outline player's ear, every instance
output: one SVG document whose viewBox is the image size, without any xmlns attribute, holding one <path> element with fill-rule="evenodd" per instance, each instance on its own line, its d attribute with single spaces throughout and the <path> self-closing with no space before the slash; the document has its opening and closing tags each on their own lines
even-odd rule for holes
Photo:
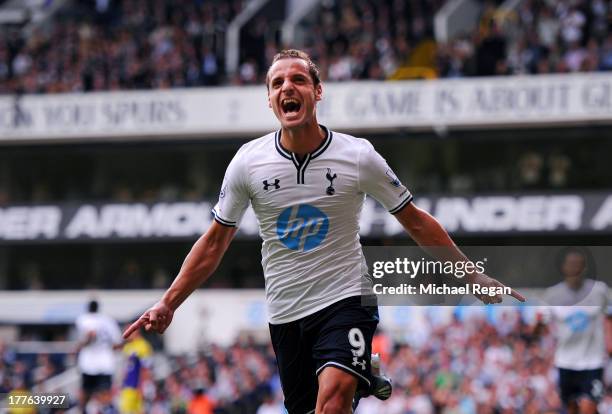
<svg viewBox="0 0 612 414">
<path fill-rule="evenodd" d="M 268 104 L 269 108 L 272 108 L 270 97 L 270 89 L 268 81 L 268 74 L 266 74 L 266 80 L 265 78 L 267 93 Z"/>
<path fill-rule="evenodd" d="M 320 81 L 315 87 L 315 99 L 316 101 L 320 101 L 322 99 L 322 95 L 323 91 L 322 84 Z"/>
</svg>

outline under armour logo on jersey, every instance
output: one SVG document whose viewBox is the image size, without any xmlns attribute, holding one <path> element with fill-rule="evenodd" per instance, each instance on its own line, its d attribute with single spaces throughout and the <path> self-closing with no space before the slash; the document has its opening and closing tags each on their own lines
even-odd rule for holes
<svg viewBox="0 0 612 414">
<path fill-rule="evenodd" d="M 326 179 L 330 181 L 330 185 L 327 187 L 326 192 L 329 195 L 333 195 L 335 192 L 335 190 L 333 186 L 333 180 L 337 178 L 337 174 L 334 173 L 332 176 L 332 170 L 329 168 L 327 168 L 327 170 Z"/>
<path fill-rule="evenodd" d="M 355 366 L 360 366 L 362 370 L 366 370 L 366 361 L 363 359 L 360 361 L 358 357 L 354 355 L 352 365 Z"/>
<path fill-rule="evenodd" d="M 268 180 L 264 180 L 263 183 L 265 192 L 266 191 L 267 191 L 270 189 L 268 188 L 273 186 L 275 189 L 279 189 L 280 187 L 279 183 L 280 181 L 279 179 L 275 179 L 273 183 L 268 183 Z"/>
</svg>

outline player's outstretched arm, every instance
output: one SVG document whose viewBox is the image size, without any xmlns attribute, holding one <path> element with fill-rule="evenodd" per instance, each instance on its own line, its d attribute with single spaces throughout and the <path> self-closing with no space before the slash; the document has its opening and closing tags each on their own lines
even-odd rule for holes
<svg viewBox="0 0 612 414">
<path fill-rule="evenodd" d="M 438 221 L 431 215 L 427 212 L 419 208 L 411 202 L 395 215 L 398 220 L 413 239 L 427 251 L 439 260 L 450 261 L 465 261 L 469 260 L 454 243 L 446 231 Z M 478 273 L 474 273 L 466 276 L 467 282 L 489 287 L 505 287 L 502 283 L 484 274 Z M 485 303 L 498 303 L 502 301 L 501 295 L 494 296 L 478 296 L 479 299 Z M 525 298 L 518 292 L 513 289 L 511 295 L 518 300 L 524 302 Z M 435 251 L 431 250 L 428 251 L 428 247 L 436 247 Z M 446 247 L 446 249 L 437 249 L 437 247 Z"/>
<path fill-rule="evenodd" d="M 144 327 L 147 331 L 152 330 L 162 334 L 171 323 L 174 312 L 193 291 L 206 281 L 217 268 L 237 229 L 233 227 L 225 226 L 213 221 L 207 232 L 198 239 L 185 259 L 176 278 L 160 300 L 152 307 L 143 313 L 141 317 L 125 330 L 123 337 L 127 339 L 135 330 Z"/>
</svg>

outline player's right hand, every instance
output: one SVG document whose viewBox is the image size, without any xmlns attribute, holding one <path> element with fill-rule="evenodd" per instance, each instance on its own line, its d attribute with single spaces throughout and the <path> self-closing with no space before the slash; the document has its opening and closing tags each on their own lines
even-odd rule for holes
<svg viewBox="0 0 612 414">
<path fill-rule="evenodd" d="M 143 313 L 140 318 L 127 328 L 123 334 L 123 339 L 128 339 L 134 332 L 142 327 L 147 331 L 152 331 L 163 334 L 170 324 L 172 320 L 174 312 L 169 306 L 161 302 L 157 302 L 155 305 Z"/>
</svg>

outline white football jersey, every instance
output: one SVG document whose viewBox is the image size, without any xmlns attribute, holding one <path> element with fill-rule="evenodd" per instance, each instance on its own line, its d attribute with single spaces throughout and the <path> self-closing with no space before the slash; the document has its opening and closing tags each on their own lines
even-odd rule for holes
<svg viewBox="0 0 612 414">
<path fill-rule="evenodd" d="M 371 195 L 393 214 L 400 210 L 411 201 L 412 195 L 400 182 L 384 160 L 367 140 L 326 130 L 326 137 L 318 149 L 300 159 L 280 145 L 280 130 L 251 141 L 241 147 L 229 165 L 222 186 L 217 205 L 212 209 L 216 221 L 227 226 L 238 226 L 250 201 L 258 221 L 262 240 L 262 259 L 270 324 L 278 324 L 293 321 L 314 313 L 342 299 L 362 294 L 363 283 L 367 281 L 367 268 L 359 240 L 359 218 L 366 193 Z"/>
<path fill-rule="evenodd" d="M 573 291 L 564 281 L 548 289 L 545 294 L 545 299 L 548 304 L 553 305 L 549 309 L 555 323 L 557 342 L 557 349 L 555 355 L 555 363 L 557 367 L 574 370 L 586 370 L 603 368 L 607 360 L 607 354 L 605 344 L 605 320 L 608 310 L 608 288 L 604 282 L 585 279 L 581 288 Z"/>
<path fill-rule="evenodd" d="M 82 373 L 90 375 L 112 375 L 115 371 L 115 359 L 113 346 L 121 343 L 122 340 L 121 331 L 116 321 L 105 315 L 97 313 L 87 313 L 78 317 L 75 323 L 76 324 L 78 340 L 83 342 L 90 332 L 95 332 L 95 339 L 90 343 L 82 348 L 78 355 L 78 365 Z"/>
</svg>

